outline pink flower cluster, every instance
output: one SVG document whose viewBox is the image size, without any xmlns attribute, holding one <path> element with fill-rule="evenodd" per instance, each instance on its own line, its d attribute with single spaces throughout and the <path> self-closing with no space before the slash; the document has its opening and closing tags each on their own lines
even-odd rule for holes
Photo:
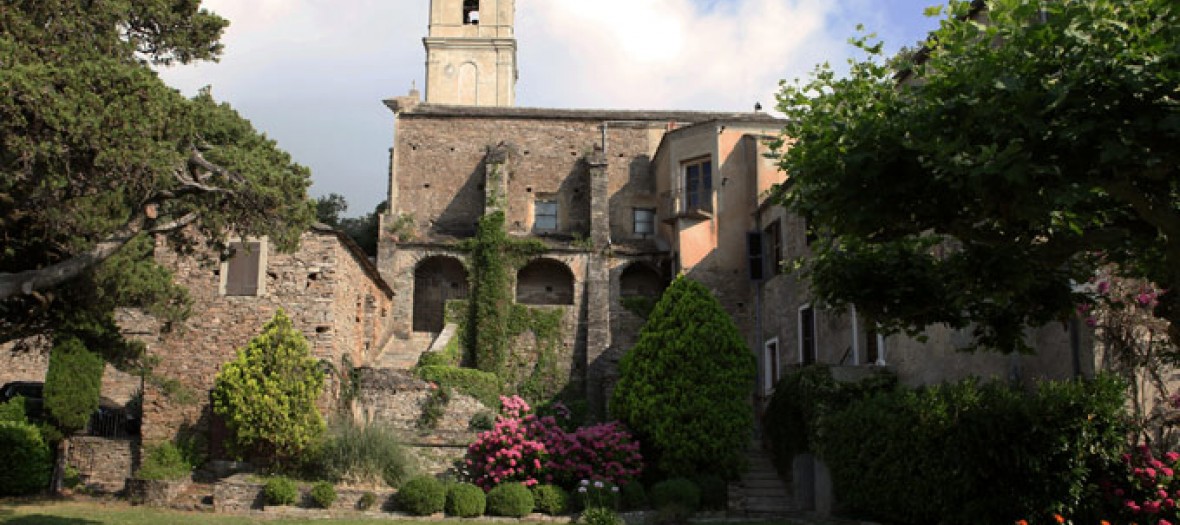
<svg viewBox="0 0 1180 525">
<path fill-rule="evenodd" d="M 1166 452 L 1162 459 L 1156 458 L 1147 444 L 1141 444 L 1131 453 L 1123 454 L 1122 459 L 1125 474 L 1124 478 L 1113 483 L 1107 483 L 1105 487 L 1109 497 L 1118 503 L 1124 513 L 1133 520 L 1148 519 L 1158 519 L 1161 523 L 1180 520 L 1180 481 L 1176 475 L 1180 458 L 1180 453 L 1173 451 Z"/>
<path fill-rule="evenodd" d="M 464 462 L 474 483 L 486 491 L 503 482 L 520 482 L 530 487 L 539 483 L 543 470 L 543 462 L 547 457 L 547 450 L 543 441 L 545 430 L 529 412 L 530 408 L 527 402 L 517 396 L 507 397 L 501 396 L 502 414 L 498 416 L 492 429 L 479 434 L 474 442 L 469 445 Z"/>
<path fill-rule="evenodd" d="M 572 432 L 563 431 L 553 416 L 537 417 L 526 402 L 517 396 L 501 397 L 502 409 L 493 429 L 480 434 L 468 448 L 464 463 L 473 482 L 486 490 L 505 482 L 520 482 L 531 487 L 543 481 L 572 487 L 580 480 L 598 480 L 621 485 L 637 477 L 643 468 L 638 442 L 617 422 L 578 428 Z"/>
<path fill-rule="evenodd" d="M 552 476 L 551 481 L 563 486 L 572 486 L 580 480 L 601 481 L 621 486 L 638 477 L 642 471 L 642 457 L 639 451 L 639 444 L 617 421 L 586 427 L 581 427 L 570 433 L 563 432 L 552 434 L 547 444 L 552 455 L 547 476 Z"/>
</svg>

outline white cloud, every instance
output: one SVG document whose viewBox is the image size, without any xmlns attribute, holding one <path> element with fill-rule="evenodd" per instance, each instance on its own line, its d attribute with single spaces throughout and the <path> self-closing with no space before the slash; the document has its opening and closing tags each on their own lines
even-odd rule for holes
<svg viewBox="0 0 1180 525">
<path fill-rule="evenodd" d="M 520 77 L 516 100 L 521 106 L 724 110 L 747 111 L 757 100 L 770 109 L 779 80 L 802 76 L 820 61 L 841 62 L 849 51 L 843 40 L 852 33 L 855 18 L 870 23 L 882 19 L 881 12 L 902 0 L 517 0 L 517 26 Z M 349 214 L 368 212 L 385 194 L 392 119 L 380 100 L 406 93 L 413 81 L 423 88 L 424 56 L 421 40 L 427 30 L 428 0 L 205 0 L 202 5 L 232 21 L 223 39 L 226 49 L 222 62 L 167 69 L 160 76 L 189 95 L 209 83 L 216 97 L 229 102 L 314 172 L 313 194 L 342 193 L 352 205 Z"/>
</svg>

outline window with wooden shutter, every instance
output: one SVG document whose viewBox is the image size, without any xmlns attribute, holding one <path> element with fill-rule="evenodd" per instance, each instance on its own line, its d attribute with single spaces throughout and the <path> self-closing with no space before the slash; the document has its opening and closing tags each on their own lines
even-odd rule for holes
<svg viewBox="0 0 1180 525">
<path fill-rule="evenodd" d="M 266 242 L 262 241 L 239 241 L 229 243 L 230 256 L 222 264 L 222 290 L 224 295 L 231 296 L 255 296 L 262 295 L 262 278 L 264 274 Z"/>
</svg>

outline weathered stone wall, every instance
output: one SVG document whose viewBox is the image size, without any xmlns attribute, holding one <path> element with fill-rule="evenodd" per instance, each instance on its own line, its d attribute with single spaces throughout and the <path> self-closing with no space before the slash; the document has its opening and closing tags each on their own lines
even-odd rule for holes
<svg viewBox="0 0 1180 525">
<path fill-rule="evenodd" d="M 399 116 L 395 141 L 396 161 L 392 183 L 396 186 L 397 201 L 392 208 L 392 214 L 408 213 L 414 217 L 419 233 L 427 239 L 446 234 L 465 236 L 474 233 L 474 226 L 484 209 L 484 162 L 487 147 L 507 142 L 513 151 L 509 163 L 506 224 L 510 233 L 530 233 L 533 223 L 533 203 L 538 195 L 555 198 L 559 204 L 559 226 L 556 233 L 589 235 L 591 206 L 600 205 L 612 209 L 612 232 L 623 238 L 631 236 L 631 207 L 653 207 L 655 186 L 647 165 L 664 127 L 664 121 L 607 125 L 608 176 L 611 182 L 609 202 L 591 203 L 589 181 L 583 159 L 597 145 L 602 145 L 602 125 L 610 116 L 559 119 L 543 118 L 487 118 L 471 115 L 442 118 L 411 112 Z"/>
<path fill-rule="evenodd" d="M 90 489 L 108 493 L 118 492 L 124 488 L 125 481 L 140 464 L 140 448 L 138 439 L 124 439 L 77 436 L 70 440 L 68 464 L 77 469 L 85 486 Z"/>
<path fill-rule="evenodd" d="M 155 250 L 158 261 L 175 272 L 177 282 L 188 289 L 194 303 L 193 315 L 154 341 L 148 341 L 149 352 L 161 360 L 154 372 L 157 376 L 179 382 L 192 398 L 188 403 L 150 384 L 145 392 L 143 438 L 148 442 L 171 439 L 185 429 L 213 430 L 212 441 L 216 444 L 224 435 L 218 424 L 211 425 L 208 394 L 221 367 L 235 357 L 237 349 L 245 346 L 281 308 L 308 340 L 313 356 L 339 366 L 345 354 L 363 363 L 366 343 L 372 344 L 371 334 L 380 333 L 388 314 L 390 296 L 362 267 L 362 263 L 347 250 L 335 232 L 313 231 L 303 234 L 299 249 L 292 253 L 279 253 L 272 245 L 267 248 L 264 292 L 257 296 L 226 296 L 219 293 L 221 266 L 213 253 L 200 253 L 190 256 L 180 256 L 162 244 Z M 337 379 L 329 376 L 320 410 L 330 410 L 334 403 Z"/>
<path fill-rule="evenodd" d="M 214 488 L 213 499 L 214 510 L 218 512 L 241 512 L 266 508 L 263 492 L 264 484 L 259 482 L 251 475 L 240 474 L 219 481 Z M 359 502 L 366 492 L 371 492 L 377 497 L 370 511 L 391 510 L 393 506 L 392 497 L 396 491 L 387 488 L 370 490 L 347 487 L 336 487 L 337 498 L 329 510 L 359 510 Z M 311 484 L 298 483 L 300 495 L 298 505 L 305 507 L 315 506 L 310 496 Z"/>
</svg>

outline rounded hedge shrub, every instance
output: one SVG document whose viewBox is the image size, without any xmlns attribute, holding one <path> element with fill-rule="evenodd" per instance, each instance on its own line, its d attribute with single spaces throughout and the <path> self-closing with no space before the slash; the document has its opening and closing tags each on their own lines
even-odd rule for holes
<svg viewBox="0 0 1180 525">
<path fill-rule="evenodd" d="M 280 476 L 268 478 L 265 484 L 264 489 L 265 498 L 268 504 L 273 505 L 291 505 L 297 502 L 299 494 L 298 487 L 294 481 L 286 477 Z"/>
<path fill-rule="evenodd" d="M 674 506 L 680 506 L 693 513 L 700 508 L 701 495 L 699 487 L 690 480 L 682 478 L 675 478 L 660 482 L 653 486 L 650 492 L 650 500 L 653 506 L 658 510 L 665 507 Z"/>
<path fill-rule="evenodd" d="M 698 475 L 691 480 L 697 485 L 700 495 L 700 505 L 703 510 L 726 510 L 728 503 L 728 489 L 727 484 L 724 480 L 717 476 L 709 475 Z"/>
<path fill-rule="evenodd" d="M 632 481 L 621 488 L 620 493 L 623 507 L 628 510 L 638 510 L 647 507 L 648 499 L 643 484 L 638 481 Z"/>
<path fill-rule="evenodd" d="M 446 497 L 445 511 L 448 515 L 465 518 L 481 516 L 486 510 L 486 496 L 482 489 L 473 484 L 467 483 L 457 483 L 449 487 Z"/>
<path fill-rule="evenodd" d="M 494 516 L 517 517 L 524 517 L 533 511 L 535 502 L 532 492 L 521 483 L 506 483 L 494 487 L 487 495 L 487 513 Z"/>
<path fill-rule="evenodd" d="M 376 502 L 377 496 L 372 492 L 364 492 L 361 497 L 358 501 L 357 506 L 358 509 L 363 511 L 368 510 L 373 507 Z"/>
<path fill-rule="evenodd" d="M 432 476 L 424 475 L 413 478 L 404 484 L 398 492 L 396 498 L 398 508 L 415 515 L 425 516 L 443 511 L 446 501 L 447 491 L 442 482 Z"/>
<path fill-rule="evenodd" d="M 310 493 L 312 499 L 318 507 L 326 509 L 330 508 L 337 498 L 337 494 L 335 488 L 331 483 L 324 481 L 319 481 L 314 484 Z"/>
<path fill-rule="evenodd" d="M 553 485 L 539 485 L 533 488 L 533 494 L 535 502 L 535 510 L 539 512 L 553 516 L 565 514 L 569 511 L 570 502 L 568 493 L 560 487 Z"/>
<path fill-rule="evenodd" d="M 5 465 L 0 471 L 0 496 L 31 494 L 43 490 L 48 486 L 51 468 L 50 452 L 36 427 L 28 423 L 16 421 L 0 421 L 0 464 Z"/>
</svg>

